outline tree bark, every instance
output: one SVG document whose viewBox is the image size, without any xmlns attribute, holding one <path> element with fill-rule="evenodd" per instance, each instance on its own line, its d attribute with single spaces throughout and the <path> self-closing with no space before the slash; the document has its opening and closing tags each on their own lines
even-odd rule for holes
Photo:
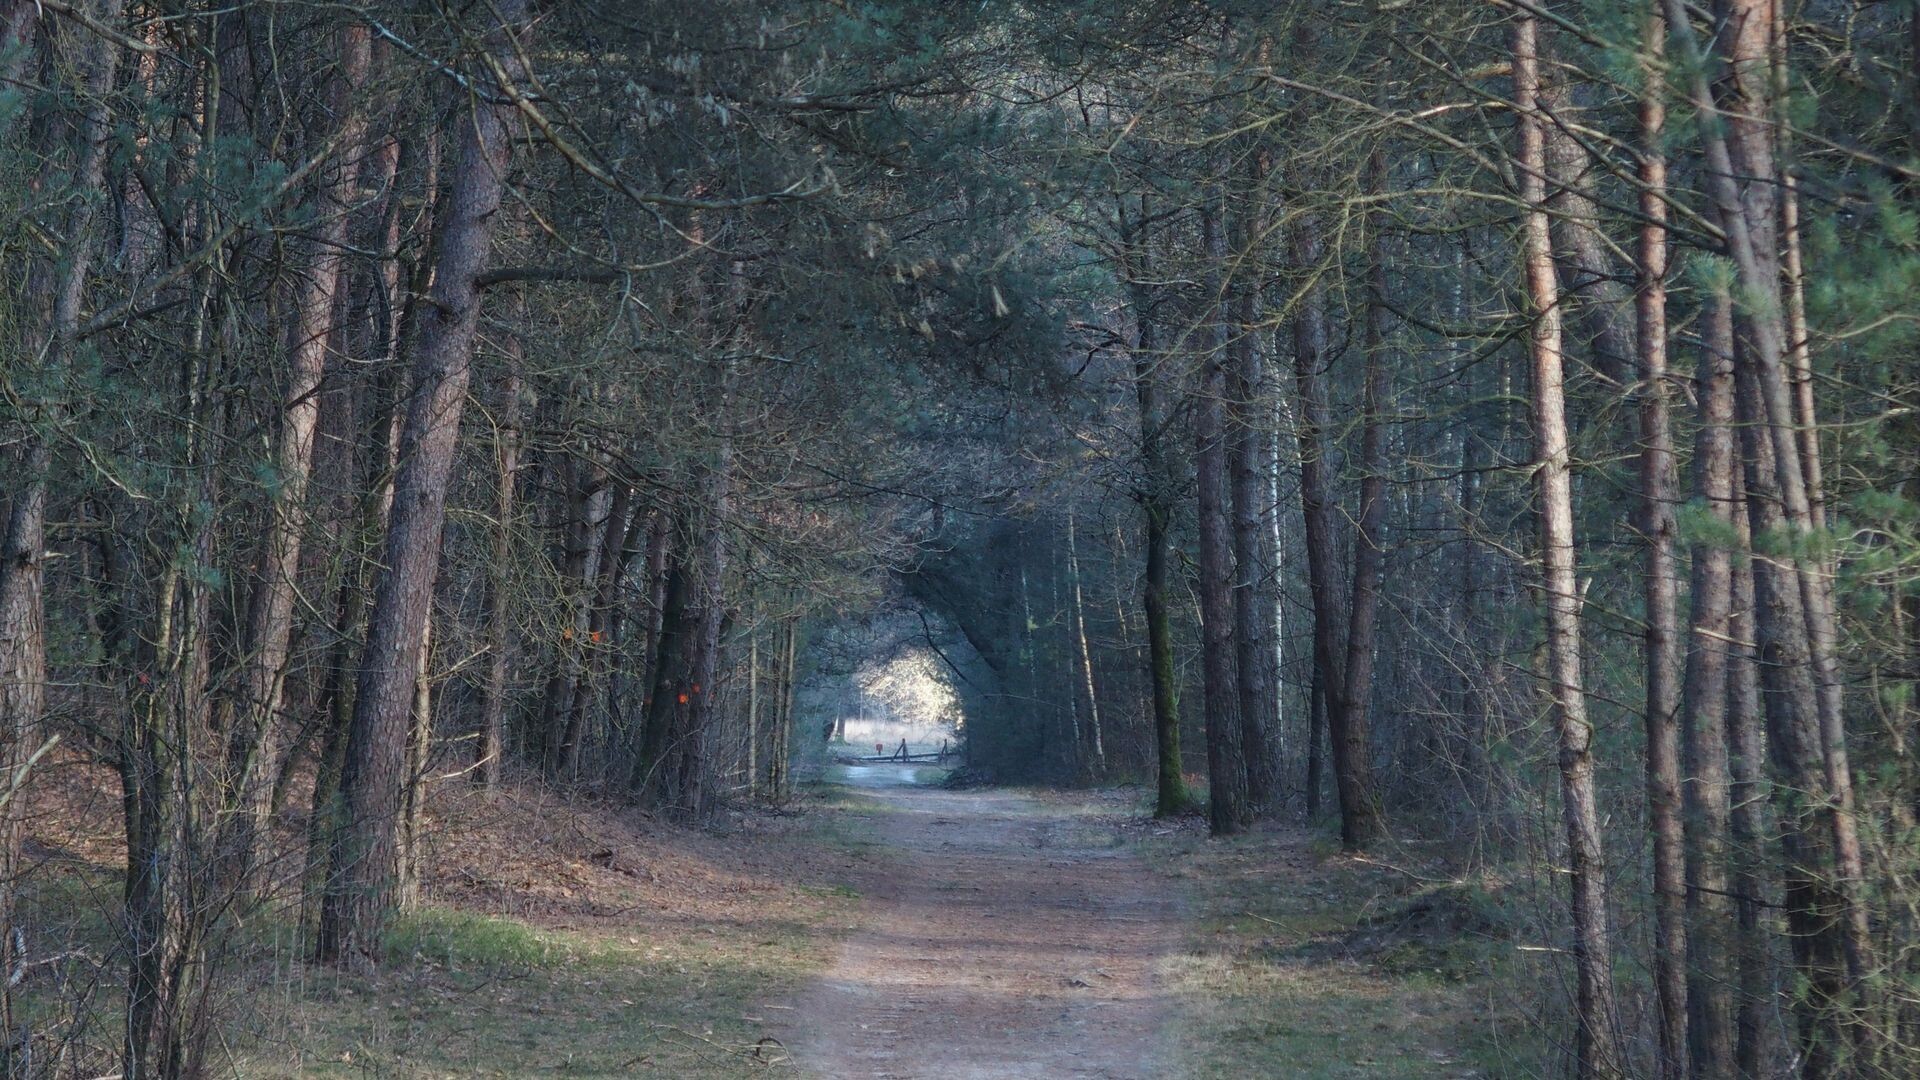
<svg viewBox="0 0 1920 1080">
<path fill-rule="evenodd" d="M 481 100 L 471 103 L 463 129 L 461 162 L 448 201 L 429 304 L 422 315 L 414 382 L 401 439 L 402 450 L 381 575 L 359 678 L 341 783 L 340 818 L 333 824 L 329 873 L 318 942 L 319 958 L 336 964 L 367 965 L 377 960 L 380 937 L 394 903 L 395 841 L 402 791 L 407 725 L 437 570 L 446 494 L 469 377 L 482 296 L 475 282 L 487 264 L 493 227 L 500 208 L 510 150 L 506 106 Z M 514 42 L 526 17 L 525 0 L 502 0 L 486 45 L 511 76 L 518 76 L 520 53 Z"/>
<path fill-rule="evenodd" d="M 1761 429 L 1743 431 L 1748 516 L 1754 538 L 1785 537 L 1792 549 L 1755 565 L 1756 631 L 1772 757 L 1804 806 L 1782 816 L 1788 867 L 1784 885 L 1805 992 L 1797 1002 L 1805 1075 L 1818 1078 L 1846 1069 L 1847 1041 L 1869 1033 L 1850 1019 L 1872 965 L 1866 908 L 1858 893 L 1864 878 L 1847 754 L 1830 580 L 1818 544 L 1792 390 L 1786 373 L 1789 345 L 1781 294 L 1779 181 L 1781 172 L 1774 127 L 1777 27 L 1772 0 L 1728 0 L 1713 42 L 1714 59 L 1725 65 L 1724 104 L 1706 81 L 1705 57 L 1684 2 L 1665 0 L 1665 12 L 1693 73 L 1689 94 L 1699 115 L 1707 185 L 1738 283 L 1736 385 L 1740 410 Z"/>
<path fill-rule="evenodd" d="M 1220 198 L 1216 193 L 1201 211 L 1203 245 L 1208 266 L 1205 277 L 1206 317 L 1193 409 L 1199 530 L 1199 599 L 1202 615 L 1203 696 L 1209 768 L 1209 821 L 1214 836 L 1240 832 L 1248 822 L 1247 787 L 1234 648 L 1234 577 L 1225 403 L 1228 390 L 1226 317 L 1221 290 L 1228 248 L 1222 230 Z"/>
<path fill-rule="evenodd" d="M 1729 673 L 1729 641 L 1733 639 L 1732 553 L 1724 542 L 1710 538 L 1692 545 L 1689 624 L 1682 706 L 1687 902 L 1692 956 L 1688 985 L 1690 1062 L 1696 1076 L 1719 1078 L 1735 1076 L 1732 1022 L 1732 911 L 1728 904 L 1727 841 L 1731 811 L 1728 782 Z M 1734 446 L 1733 337 L 1731 299 L 1722 295 L 1711 300 L 1702 318 L 1702 349 L 1695 380 L 1699 422 L 1694 449 L 1694 497 L 1715 520 L 1733 530 Z"/>
<path fill-rule="evenodd" d="M 1544 123 L 1538 107 L 1538 20 L 1524 11 L 1513 19 L 1512 39 L 1514 102 L 1518 125 L 1520 189 L 1526 205 L 1524 271 L 1533 324 L 1531 345 L 1536 494 L 1552 711 L 1558 734 L 1564 823 L 1567 834 L 1576 971 L 1577 1073 L 1583 1078 L 1612 1078 L 1625 1075 L 1617 1041 L 1605 874 L 1592 753 L 1593 729 L 1588 719 L 1581 667 L 1580 587 L 1576 579 L 1569 445 L 1565 409 L 1561 316 L 1546 197 Z"/>
<path fill-rule="evenodd" d="M 301 275 L 280 425 L 273 452 L 274 487 L 241 646 L 242 667 L 228 725 L 228 813 L 219 848 L 228 873 L 249 892 L 254 886 L 260 846 L 266 835 L 275 767 L 281 752 L 278 718 L 294 621 L 301 547 L 308 517 L 307 498 L 328 348 L 335 332 L 336 301 L 342 279 L 360 150 L 366 127 L 359 98 L 368 77 L 371 57 L 370 30 L 354 20 L 338 30 L 339 61 L 332 89 L 332 110 L 339 119 L 335 151 L 321 180 L 315 208 L 320 223 Z"/>
<path fill-rule="evenodd" d="M 1142 198 L 1139 225 L 1129 225 L 1123 205 L 1120 211 L 1122 248 L 1132 259 L 1127 268 L 1129 294 L 1135 323 L 1134 386 L 1140 426 L 1141 486 L 1140 497 L 1144 534 L 1144 570 L 1141 587 L 1147 637 L 1147 672 L 1150 682 L 1156 756 L 1156 816 L 1164 817 L 1186 812 L 1193 800 L 1184 780 L 1178 706 L 1178 683 L 1169 605 L 1169 530 L 1177 482 L 1164 438 L 1168 421 L 1161 403 L 1161 366 L 1166 360 L 1159 352 L 1152 292 L 1142 283 L 1139 262 L 1149 248 L 1140 232 L 1149 213 L 1149 202 Z"/>
<path fill-rule="evenodd" d="M 1367 291 L 1360 459 L 1361 476 L 1352 565 L 1352 577 L 1344 660 L 1340 672 L 1338 737 L 1348 742 L 1335 750 L 1336 762 L 1366 762 L 1370 756 L 1371 702 L 1375 632 L 1385 554 L 1383 543 L 1386 475 L 1383 413 L 1387 398 L 1386 339 L 1388 325 L 1385 214 L 1372 214 Z M 1352 790 L 1343 796 L 1343 840 L 1350 849 L 1364 848 L 1384 832 L 1383 810 L 1368 767 L 1346 785 Z M 1368 186 L 1377 197 L 1386 191 L 1385 151 L 1376 148 L 1369 160 Z"/>
<path fill-rule="evenodd" d="M 1273 511 L 1268 497 L 1272 431 L 1266 423 L 1268 387 L 1265 360 L 1259 347 L 1262 291 L 1256 273 L 1237 272 L 1227 291 L 1232 317 L 1228 359 L 1225 421 L 1228 446 L 1235 573 L 1233 642 L 1249 812 L 1258 815 L 1275 809 L 1277 773 L 1272 744 L 1279 719 L 1278 675 L 1273 646 L 1275 602 L 1271 574 L 1277 557 L 1265 517 Z M 1240 193 L 1240 209 L 1229 208 L 1231 227 L 1230 245 L 1241 267 L 1260 266 L 1255 250 L 1264 240 L 1268 152 L 1258 147 L 1247 156 L 1246 190 Z"/>
<path fill-rule="evenodd" d="M 1766 914 L 1771 892 L 1766 851 L 1774 836 L 1768 812 L 1770 785 L 1767 779 L 1765 722 L 1756 642 L 1754 573 L 1743 478 L 1737 465 L 1731 469 L 1731 509 L 1736 557 L 1731 574 L 1726 720 L 1732 849 L 1730 877 L 1735 898 L 1737 936 L 1733 959 L 1738 997 L 1735 1014 L 1736 1072 L 1741 1077 L 1760 1077 L 1783 1050 L 1776 1024 L 1776 975 L 1770 940 L 1772 918 Z M 1724 330 L 1719 330 L 1727 352 L 1726 370 L 1731 394 L 1732 315 L 1730 299 L 1723 307 Z"/>
<path fill-rule="evenodd" d="M 1313 611 L 1313 656 L 1315 685 L 1320 699 L 1319 719 L 1323 717 L 1340 815 L 1343 845 L 1354 851 L 1376 839 L 1382 827 L 1371 761 L 1371 737 L 1365 713 L 1348 710 L 1346 657 L 1352 624 L 1339 594 L 1336 524 L 1337 505 L 1330 456 L 1333 424 L 1326 368 L 1330 361 L 1327 304 L 1324 288 L 1312 279 L 1298 298 L 1293 325 L 1295 375 L 1299 404 L 1296 426 L 1301 462 L 1301 494 L 1310 598 Z M 1299 271 L 1316 276 L 1324 256 L 1315 219 L 1305 218 L 1295 223 L 1290 242 L 1292 262 Z M 1318 809 L 1318 776 L 1309 776 L 1309 814 Z M 1317 761 L 1310 735 L 1309 773 Z M 1372 615 L 1370 611 L 1363 613 L 1369 635 Z M 1369 604 L 1376 590 L 1368 590 Z"/>
<path fill-rule="evenodd" d="M 1630 296 L 1601 225 L 1601 209 L 1596 193 L 1597 161 L 1573 130 L 1577 111 L 1567 84 L 1557 77 L 1543 77 L 1539 103 L 1545 115 L 1546 160 L 1549 184 L 1548 208 L 1552 218 L 1552 237 L 1563 293 L 1592 352 L 1595 370 L 1614 387 L 1628 387 L 1635 375 L 1636 359 L 1634 297 Z"/>
<path fill-rule="evenodd" d="M 47 432 L 58 425 L 60 404 L 50 401 L 23 433 L 20 485 L 13 491 L 0 544 L 0 783 L 10 784 L 22 777 L 44 740 L 47 671 L 44 590 L 48 487 L 53 460 Z M 65 219 L 47 231 L 66 240 L 58 258 L 34 260 L 28 267 L 20 357 L 13 359 L 23 370 L 56 373 L 67 364 L 70 341 L 79 322 L 89 271 L 97 250 L 94 234 L 96 198 L 105 176 L 112 122 L 106 99 L 118 69 L 119 49 L 102 40 L 92 39 L 83 60 L 82 88 L 88 104 L 73 147 L 71 197 L 52 204 L 72 206 Z M 0 808 L 0 972 L 13 972 L 18 962 L 13 932 L 22 859 L 23 823 L 27 799 L 10 796 Z M 6 30 L 24 35 L 32 32 L 38 9 L 30 2 L 10 11 Z M 50 151 L 36 187 L 49 191 L 61 182 L 61 155 Z M 100 0 L 98 18 L 117 21 L 122 0 Z M 0 987 L 0 1019 L 11 1023 L 12 986 Z"/>
<path fill-rule="evenodd" d="M 1637 252 L 1634 338 L 1638 347 L 1640 527 L 1645 545 L 1644 616 L 1646 775 L 1652 843 L 1655 942 L 1654 979 L 1659 1018 L 1659 1074 L 1667 1080 L 1681 1080 L 1689 1071 L 1690 1041 L 1686 850 L 1680 793 L 1681 775 L 1678 693 L 1682 658 L 1678 626 L 1678 586 L 1675 559 L 1676 470 L 1668 406 L 1666 297 L 1667 251 L 1666 163 L 1661 142 L 1665 118 L 1661 69 L 1665 32 L 1663 19 L 1649 15 L 1643 43 L 1644 86 L 1640 102 L 1638 162 L 1641 222 Z"/>
</svg>

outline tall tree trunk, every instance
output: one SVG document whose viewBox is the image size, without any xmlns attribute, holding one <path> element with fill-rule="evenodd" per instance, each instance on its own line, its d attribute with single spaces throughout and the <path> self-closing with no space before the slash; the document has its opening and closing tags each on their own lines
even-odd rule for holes
<svg viewBox="0 0 1920 1080">
<path fill-rule="evenodd" d="M 422 315 L 414 381 L 401 440 L 402 451 L 384 558 L 359 679 L 341 784 L 339 818 L 333 823 L 329 877 L 320 926 L 318 956 L 332 963 L 369 964 L 378 956 L 379 939 L 394 902 L 395 842 L 402 792 L 407 725 L 438 564 L 446 494 L 470 373 L 481 302 L 477 279 L 487 263 L 493 226 L 501 204 L 510 149 L 506 106 L 476 98 L 462 124 L 462 153 L 442 228 L 430 301 Z M 487 34 L 487 46 L 512 78 L 518 76 L 520 52 L 515 42 L 526 16 L 525 0 L 503 0 L 495 9 L 501 22 Z"/>
<path fill-rule="evenodd" d="M 1265 421 L 1270 411 L 1263 407 L 1268 391 L 1265 360 L 1259 347 L 1262 291 L 1257 273 L 1237 272 L 1226 290 L 1232 314 L 1228 360 L 1226 414 L 1235 572 L 1233 641 L 1249 811 L 1255 815 L 1273 810 L 1277 777 L 1272 743 L 1279 718 L 1278 677 L 1272 641 L 1275 607 L 1271 572 L 1277 556 L 1265 518 L 1273 509 L 1268 499 L 1271 431 Z M 1239 210 L 1229 207 L 1231 248 L 1241 267 L 1260 266 L 1256 251 L 1265 242 L 1268 151 L 1258 147 L 1247 155 L 1246 190 L 1241 193 Z"/>
<path fill-rule="evenodd" d="M 1819 1079 L 1848 1075 L 1847 966 L 1844 919 L 1848 904 L 1838 876 L 1833 830 L 1820 820 L 1830 815 L 1820 743 L 1819 692 L 1812 673 L 1810 636 L 1797 574 L 1779 558 L 1756 552 L 1753 556 L 1754 630 L 1770 756 L 1784 782 L 1776 793 L 1783 799 L 1779 832 L 1784 850 L 1783 888 L 1794 958 L 1805 986 L 1795 1001 L 1805 1076 Z M 1751 537 L 1779 536 L 1788 529 L 1778 482 L 1779 470 L 1754 365 L 1738 358 L 1749 342 L 1736 338 L 1736 389 L 1744 457 L 1745 503 Z"/>
<path fill-rule="evenodd" d="M 24 433 L 18 486 L 13 489 L 0 548 L 0 784 L 22 778 L 43 742 L 46 708 L 45 529 L 52 456 L 48 433 L 59 425 L 59 402 L 48 402 Z M 94 234 L 97 195 L 104 181 L 112 122 L 107 100 L 120 60 L 117 46 L 92 38 L 84 55 L 81 89 L 88 104 L 69 160 L 50 151 L 37 187 L 46 192 L 61 185 L 61 167 L 72 167 L 71 196 L 49 205 L 72 206 L 65 219 L 45 231 L 66 239 L 57 258 L 34 260 L 28 267 L 21 356 L 13 361 L 29 379 L 34 369 L 53 377 L 67 364 L 70 341 L 79 322 L 89 271 L 97 249 Z M 8 797 L 0 808 L 0 972 L 15 972 L 18 962 L 14 933 L 26 798 Z M 37 10 L 31 2 L 9 13 L 8 27 L 23 35 L 31 32 Z M 118 20 L 121 0 L 101 0 L 96 15 L 108 24 Z M 0 1018 L 11 1025 L 12 985 L 0 986 Z M 5 47 L 5 31 L 0 31 L 0 48 Z"/>
<path fill-rule="evenodd" d="M 714 413 L 720 436 L 711 461 L 706 464 L 700 492 L 700 533 L 695 553 L 692 632 L 688 669 L 688 707 L 682 715 L 686 725 L 674 746 L 673 793 L 664 804 L 694 819 L 705 817 L 709 807 L 707 782 L 710 770 L 707 744 L 715 710 L 716 684 L 726 611 L 726 578 L 729 554 L 729 524 L 732 493 L 734 455 L 730 428 L 734 377 L 733 360 L 728 356 L 719 359 L 718 392 Z"/>
<path fill-rule="evenodd" d="M 798 634 L 798 616 L 790 613 L 784 621 L 783 646 L 780 661 L 779 695 L 776 705 L 777 714 L 772 751 L 769 763 L 770 776 L 769 789 L 774 800 L 784 802 L 791 794 L 789 771 L 797 678 Z"/>
<path fill-rule="evenodd" d="M 1339 592 L 1336 520 L 1337 508 L 1330 454 L 1333 425 L 1326 369 L 1330 361 L 1327 303 L 1324 288 L 1311 279 L 1297 302 L 1293 325 L 1295 375 L 1299 404 L 1296 426 L 1301 462 L 1301 497 L 1313 622 L 1314 677 L 1324 723 L 1340 814 L 1343 845 L 1356 850 L 1375 840 L 1382 827 L 1371 764 L 1371 736 L 1364 711 L 1355 715 L 1348 710 L 1346 658 L 1351 622 Z M 1300 272 L 1315 276 L 1324 256 L 1316 219 L 1297 220 L 1290 237 L 1291 261 Z M 1318 809 L 1318 775 L 1309 778 L 1309 813 Z M 1317 762 L 1310 736 L 1309 773 Z M 1372 615 L 1370 610 L 1362 614 L 1369 636 Z M 1377 590 L 1366 592 L 1369 604 Z"/>
<path fill-rule="evenodd" d="M 1365 356 L 1360 463 L 1362 471 L 1354 543 L 1353 569 L 1344 660 L 1339 670 L 1342 682 L 1338 692 L 1340 722 L 1335 736 L 1346 743 L 1335 747 L 1336 769 L 1350 774 L 1342 794 L 1343 841 L 1351 850 L 1366 847 L 1384 831 L 1383 808 L 1373 785 L 1370 767 L 1340 766 L 1340 762 L 1366 762 L 1370 754 L 1370 714 L 1376 624 L 1385 554 L 1383 545 L 1386 475 L 1383 414 L 1387 398 L 1386 339 L 1388 322 L 1385 213 L 1372 214 L 1364 347 Z M 1383 195 L 1386 188 L 1385 151 L 1376 147 L 1369 161 L 1368 186 L 1373 195 Z"/>
<path fill-rule="evenodd" d="M 1544 123 L 1538 108 L 1538 20 L 1525 11 L 1514 19 L 1512 34 L 1514 101 L 1519 130 L 1518 170 L 1522 197 L 1526 203 L 1524 270 L 1532 318 L 1533 408 L 1536 492 L 1551 701 L 1558 734 L 1564 820 L 1567 834 L 1577 986 L 1577 1073 L 1583 1078 L 1614 1078 L 1625 1074 L 1617 1043 L 1605 872 L 1592 755 L 1593 729 L 1588 719 L 1581 667 L 1580 587 L 1576 578 L 1569 448 L 1565 408 L 1561 318 L 1546 197 Z"/>
<path fill-rule="evenodd" d="M 315 207 L 319 222 L 300 281 L 285 391 L 273 455 L 274 489 L 241 644 L 241 665 L 228 733 L 228 818 L 219 844 L 227 871 L 251 890 L 267 823 L 275 767 L 281 752 L 278 717 L 294 620 L 301 546 L 308 519 L 307 498 L 328 348 L 335 332 L 335 317 L 365 125 L 359 97 L 368 77 L 371 54 L 370 31 L 362 22 L 350 21 L 338 29 L 338 61 L 332 89 L 332 111 L 339 117 L 335 151 L 321 179 Z"/>
<path fill-rule="evenodd" d="M 583 643 L 585 658 L 577 674 L 568 726 L 569 735 L 563 773 L 571 783 L 580 781 L 585 749 L 593 735 L 588 725 L 589 704 L 594 700 L 593 686 L 612 667 L 612 625 L 619 583 L 630 561 L 631 544 L 642 519 L 633 505 L 633 491 L 630 485 L 616 481 L 605 516 L 604 529 L 596 541 L 600 550 L 594 562 L 596 582 L 592 595 Z"/>
<path fill-rule="evenodd" d="M 670 515 L 667 530 L 681 534 L 671 546 L 660 592 L 659 623 L 650 664 L 651 682 L 629 789 L 645 801 L 653 801 L 665 758 L 689 701 L 685 668 L 695 613 L 691 605 L 693 540 L 685 534 L 690 527 L 684 509 Z"/>
<path fill-rule="evenodd" d="M 583 666 L 590 587 L 606 475 L 597 463 L 589 464 L 572 452 L 562 452 L 554 470 L 564 497 L 557 531 L 559 543 L 555 559 L 559 596 L 563 603 L 565 625 L 555 639 L 550 658 L 551 667 L 544 694 L 539 735 L 542 747 L 542 768 L 550 780 L 562 777 L 572 735 L 569 726 L 578 671 Z M 577 385 L 562 398 L 569 404 L 577 394 Z"/>
<path fill-rule="evenodd" d="M 1730 788 L 1731 882 L 1735 897 L 1737 937 L 1733 957 L 1738 998 L 1735 1015 L 1736 1071 L 1741 1077 L 1759 1077 L 1783 1050 L 1776 1024 L 1776 976 L 1771 946 L 1770 888 L 1766 851 L 1774 836 L 1768 812 L 1770 786 L 1766 776 L 1767 751 L 1756 637 L 1754 572 L 1743 477 L 1737 465 L 1731 469 L 1731 513 L 1737 558 L 1730 573 L 1731 614 L 1728 622 L 1726 736 Z M 1730 396 L 1732 379 L 1732 306 L 1730 298 L 1723 306 L 1724 327 L 1714 330 L 1725 343 Z"/>
<path fill-rule="evenodd" d="M 1199 531 L 1199 598 L 1202 614 L 1203 697 L 1208 754 L 1210 827 L 1215 836 L 1241 832 L 1248 820 L 1247 788 L 1234 649 L 1234 576 L 1228 466 L 1229 451 L 1225 421 L 1227 342 L 1221 287 L 1227 256 L 1219 194 L 1215 194 L 1201 211 L 1203 242 L 1208 268 L 1206 274 L 1206 322 L 1193 408 Z"/>
<path fill-rule="evenodd" d="M 1169 605 L 1169 530 L 1177 484 L 1165 442 L 1167 421 L 1161 401 L 1161 357 L 1152 294 L 1142 282 L 1142 268 L 1136 264 L 1149 249 L 1141 230 L 1149 213 L 1149 202 L 1142 198 L 1139 225 L 1128 224 L 1123 206 L 1120 211 L 1123 247 L 1134 260 L 1128 267 L 1128 287 L 1135 324 L 1134 385 L 1140 428 L 1142 486 L 1140 494 L 1144 532 L 1144 570 L 1141 588 L 1147 636 L 1147 672 L 1150 682 L 1156 756 L 1156 816 L 1169 816 L 1185 812 L 1194 801 L 1185 784 L 1181 749 L 1177 674 Z"/>
<path fill-rule="evenodd" d="M 1732 554 L 1724 543 L 1710 538 L 1692 545 L 1689 623 L 1682 714 L 1687 901 L 1691 955 L 1688 995 L 1691 1066 L 1698 1077 L 1723 1078 L 1734 1076 L 1732 1016 L 1732 912 L 1728 905 L 1727 843 L 1730 815 L 1728 768 L 1729 641 L 1732 637 Z M 1702 318 L 1702 348 L 1695 381 L 1699 423 L 1694 450 L 1694 495 L 1716 522 L 1733 529 L 1734 409 L 1731 298 L 1714 297 Z"/>
<path fill-rule="evenodd" d="M 1805 806 L 1784 816 L 1782 834 L 1787 856 L 1786 897 L 1805 991 L 1797 1004 L 1806 1075 L 1816 1079 L 1846 1068 L 1848 1039 L 1868 1036 L 1866 1027 L 1849 1022 L 1872 965 L 1866 910 L 1859 893 L 1864 876 L 1847 755 L 1831 587 L 1824 561 L 1813 554 L 1817 540 L 1793 393 L 1786 372 L 1789 344 L 1781 296 L 1776 80 L 1777 25 L 1772 0 L 1728 0 L 1712 44 L 1728 75 L 1718 82 L 1729 101 L 1722 105 L 1707 82 L 1706 61 L 1684 2 L 1666 0 L 1665 10 L 1693 77 L 1688 91 L 1698 113 L 1707 185 L 1738 283 L 1736 381 L 1740 407 L 1760 429 L 1744 431 L 1748 514 L 1754 537 L 1785 536 L 1793 547 L 1786 556 L 1763 559 L 1755 566 L 1756 626 L 1772 757 Z"/>
<path fill-rule="evenodd" d="M 1676 470 L 1669 415 L 1667 377 L 1666 277 L 1668 266 L 1661 68 L 1665 32 L 1663 19 L 1650 14 L 1642 45 L 1646 83 L 1641 95 L 1638 158 L 1641 222 L 1638 241 L 1635 338 L 1638 345 L 1640 472 L 1639 524 L 1646 547 L 1644 660 L 1645 670 L 1646 780 L 1652 838 L 1655 947 L 1654 979 L 1659 1016 L 1659 1074 L 1668 1080 L 1679 1080 L 1689 1072 L 1689 956 L 1687 926 L 1686 850 L 1680 792 L 1679 686 L 1682 658 L 1678 627 L 1678 587 L 1675 560 Z"/>
</svg>

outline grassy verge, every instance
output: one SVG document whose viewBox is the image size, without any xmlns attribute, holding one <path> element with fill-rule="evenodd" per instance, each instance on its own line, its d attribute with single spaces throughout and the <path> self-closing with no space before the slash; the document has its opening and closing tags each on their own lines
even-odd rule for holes
<svg viewBox="0 0 1920 1080">
<path fill-rule="evenodd" d="M 1540 1075 L 1532 1048 L 1504 1041 L 1495 988 L 1513 948 L 1497 898 L 1462 883 L 1426 883 L 1384 866 L 1317 850 L 1312 839 L 1300 834 L 1260 835 L 1224 842 L 1208 840 L 1187 829 L 1164 829 L 1146 841 L 1153 865 L 1176 880 L 1189 901 L 1190 946 L 1164 973 L 1184 1012 L 1177 1037 L 1185 1076 L 1201 1080 L 1270 1076 L 1297 1078 L 1424 1078 Z"/>
<path fill-rule="evenodd" d="M 289 984 L 276 1012 L 284 1017 L 254 1043 L 262 1051 L 239 1070 L 246 1076 L 646 1076 L 709 1078 L 758 1075 L 783 1054 L 777 1044 L 762 1042 L 770 1018 L 759 1002 L 803 986 L 832 956 L 834 914 L 852 901 L 821 888 L 785 917 L 747 927 L 688 925 L 671 934 L 538 928 L 522 922 L 429 909 L 407 921 L 395 936 L 397 956 L 371 981 L 308 968 Z M 271 1052 L 283 1039 L 288 1053 Z"/>
<path fill-rule="evenodd" d="M 445 881 L 487 878 L 468 892 L 453 886 L 398 921 L 389 934 L 378 974 L 364 978 L 310 963 L 290 906 L 258 914 L 221 940 L 222 972 L 211 1008 L 217 1030 L 210 1051 L 210 1075 L 257 1077 L 667 1077 L 697 1080 L 767 1075 L 788 1057 L 769 1033 L 783 1029 L 781 1006 L 829 965 L 860 901 L 833 870 L 858 850 L 861 837 L 843 816 L 802 799 L 790 815 L 749 816 L 725 837 L 648 826 L 636 833 L 619 815 L 583 811 L 548 844 L 517 819 L 493 832 L 517 838 L 483 858 L 447 855 Z M 38 1031 L 85 1031 L 80 1056 L 105 1068 L 113 1061 L 120 994 L 117 876 L 105 867 L 75 861 L 36 876 L 26 910 L 45 938 L 100 962 L 97 982 L 81 996 L 67 979 L 38 978 L 26 988 L 22 1005 Z M 549 865 L 530 870 L 535 852 Z"/>
</svg>

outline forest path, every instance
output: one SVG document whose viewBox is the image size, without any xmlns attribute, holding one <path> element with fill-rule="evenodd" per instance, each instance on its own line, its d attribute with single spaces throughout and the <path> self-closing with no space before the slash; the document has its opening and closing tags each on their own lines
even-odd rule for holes
<svg viewBox="0 0 1920 1080">
<path fill-rule="evenodd" d="M 1002 791 L 950 791 L 916 785 L 908 769 L 847 769 L 858 795 L 849 811 L 869 855 L 853 883 L 862 895 L 861 924 L 844 944 L 838 960 L 813 987 L 793 1001 L 793 1051 L 803 1075 L 840 1080 L 985 1080 L 989 1078 L 1096 1078 L 1130 1080 L 1162 1075 L 1168 1056 L 1160 1039 L 1173 1007 L 1155 971 L 1183 938 L 1179 905 L 1168 886 L 1121 837 L 1118 820 L 1079 804 Z"/>
</svg>

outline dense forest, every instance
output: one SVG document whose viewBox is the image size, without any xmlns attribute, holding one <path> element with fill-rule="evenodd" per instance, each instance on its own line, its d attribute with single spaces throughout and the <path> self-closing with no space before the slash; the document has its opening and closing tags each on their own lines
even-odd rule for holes
<svg viewBox="0 0 1920 1080">
<path fill-rule="evenodd" d="M 271 923 L 277 960 L 371 978 L 422 886 L 434 798 L 532 787 L 687 828 L 794 806 L 877 658 L 902 656 L 962 738 L 971 782 L 1082 788 L 1139 783 L 1162 819 L 1201 815 L 1211 836 L 1320 827 L 1353 859 L 1433 851 L 1527 919 L 1504 984 L 1543 1053 L 1516 1076 L 1903 1077 L 1920 1073 L 1920 352 L 1920 8 L 1903 0 L 1294 1 L 506 0 L 318 4 L 295 0 L 0 0 L 0 1076 L 234 1076 L 221 1026 Z M 62 893 L 58 832 L 76 803 L 114 828 L 112 888 Z M 79 905 L 106 931 L 85 949 L 61 942 L 47 912 Z"/>
</svg>

